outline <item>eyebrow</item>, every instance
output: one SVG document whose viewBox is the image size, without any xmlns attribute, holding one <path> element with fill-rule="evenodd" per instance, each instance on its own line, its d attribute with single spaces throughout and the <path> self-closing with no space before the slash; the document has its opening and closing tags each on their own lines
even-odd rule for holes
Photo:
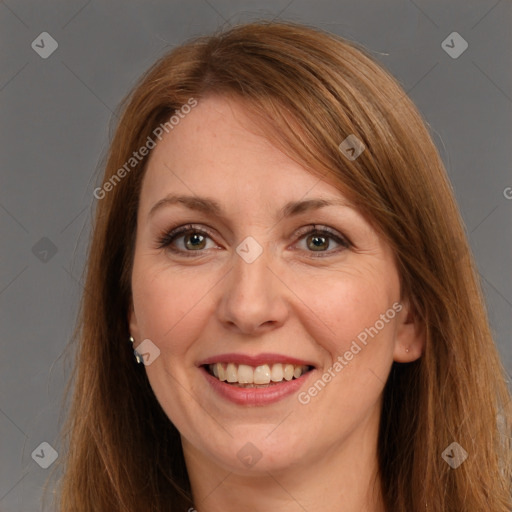
<svg viewBox="0 0 512 512">
<path fill-rule="evenodd" d="M 151 209 L 148 215 L 149 218 L 154 215 L 156 211 L 164 207 L 176 204 L 182 205 L 189 209 L 202 212 L 202 213 L 219 217 L 225 216 L 222 208 L 218 202 L 212 198 L 195 196 L 170 194 L 157 202 Z M 281 220 L 282 218 L 296 216 L 305 212 L 319 209 L 324 207 L 333 206 L 351 207 L 350 203 L 342 199 L 330 199 L 315 198 L 299 201 L 291 201 L 287 203 L 277 212 L 276 219 Z"/>
</svg>

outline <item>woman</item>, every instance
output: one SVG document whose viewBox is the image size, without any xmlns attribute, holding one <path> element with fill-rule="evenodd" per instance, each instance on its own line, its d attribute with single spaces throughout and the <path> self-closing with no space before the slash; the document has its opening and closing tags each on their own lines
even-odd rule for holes
<svg viewBox="0 0 512 512">
<path fill-rule="evenodd" d="M 510 511 L 511 503 L 510 396 L 486 315 L 483 296 L 449 181 L 423 120 L 398 84 L 365 51 L 336 36 L 297 24 L 260 22 L 245 25 L 182 45 L 161 59 L 145 75 L 128 98 L 111 147 L 102 185 L 94 191 L 98 202 L 81 315 L 73 402 L 67 431 L 69 446 L 61 492 L 62 511 L 300 511 Z"/>
</svg>

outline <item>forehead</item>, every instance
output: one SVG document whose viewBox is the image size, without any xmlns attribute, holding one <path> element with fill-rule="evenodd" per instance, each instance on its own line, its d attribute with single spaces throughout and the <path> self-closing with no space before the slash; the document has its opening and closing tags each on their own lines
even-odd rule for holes
<svg viewBox="0 0 512 512">
<path fill-rule="evenodd" d="M 142 190 L 141 202 L 154 202 L 169 192 L 216 196 L 230 203 L 239 201 L 248 204 L 262 201 L 269 203 L 307 198 L 308 194 L 342 198 L 343 194 L 336 188 L 309 172 L 274 146 L 261 128 L 252 121 L 241 101 L 215 96 L 203 100 L 162 138 L 150 155 Z"/>
</svg>

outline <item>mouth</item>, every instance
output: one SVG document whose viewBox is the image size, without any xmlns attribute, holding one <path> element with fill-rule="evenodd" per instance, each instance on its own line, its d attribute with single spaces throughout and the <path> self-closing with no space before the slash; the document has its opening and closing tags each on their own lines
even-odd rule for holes
<svg viewBox="0 0 512 512">
<path fill-rule="evenodd" d="M 294 395 L 312 379 L 317 370 L 313 361 L 301 359 L 286 354 L 266 353 L 255 354 L 225 353 L 209 357 L 196 363 L 200 369 L 214 395 L 240 406 L 269 406 Z"/>
<path fill-rule="evenodd" d="M 202 365 L 208 374 L 220 381 L 229 384 L 234 387 L 245 388 L 266 388 L 279 385 L 283 383 L 298 379 L 314 369 L 312 365 L 306 365 L 286 363 L 271 363 L 254 366 L 246 364 L 239 364 L 231 362 L 217 362 L 215 363 Z"/>
</svg>

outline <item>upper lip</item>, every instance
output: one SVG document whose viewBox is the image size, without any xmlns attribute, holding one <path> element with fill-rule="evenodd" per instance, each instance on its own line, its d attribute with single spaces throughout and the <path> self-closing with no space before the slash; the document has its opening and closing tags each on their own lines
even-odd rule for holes
<svg viewBox="0 0 512 512">
<path fill-rule="evenodd" d="M 212 356 L 199 362 L 198 366 L 207 365 L 217 363 L 226 363 L 243 364 L 256 367 L 265 364 L 274 364 L 278 363 L 287 364 L 311 366 L 315 366 L 312 362 L 282 354 L 268 353 L 264 353 L 256 355 L 252 355 L 232 353 L 225 353 Z"/>
</svg>

